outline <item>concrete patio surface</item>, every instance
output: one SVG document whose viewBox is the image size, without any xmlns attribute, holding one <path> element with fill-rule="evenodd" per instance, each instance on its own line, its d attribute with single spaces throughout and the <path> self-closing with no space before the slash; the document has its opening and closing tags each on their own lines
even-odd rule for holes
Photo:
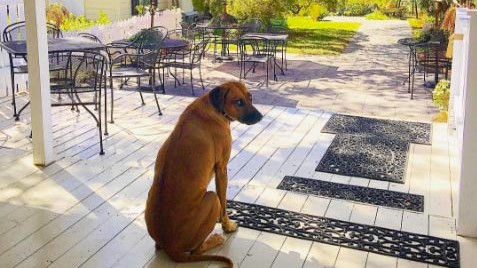
<svg viewBox="0 0 477 268">
<path fill-rule="evenodd" d="M 423 79 L 421 74 L 416 75 L 415 91 L 414 100 L 410 100 L 407 83 L 403 84 L 407 77 L 408 69 L 408 48 L 397 43 L 398 39 L 411 36 L 411 28 L 406 20 L 373 21 L 360 18 L 327 17 L 331 20 L 350 21 L 360 22 L 362 25 L 344 52 L 338 56 L 321 56 L 288 54 L 288 68 L 285 72 L 285 76 L 278 74 L 278 81 L 270 80 L 268 88 L 264 85 L 265 69 L 259 68 L 255 74 L 250 74 L 244 81 L 251 89 L 256 103 L 278 106 L 325 110 L 326 111 L 360 115 L 420 121 L 430 121 L 433 114 L 439 112 L 432 102 L 432 96 L 429 90 L 423 88 Z M 204 81 L 207 91 L 225 81 L 239 78 L 239 66 L 236 62 L 212 62 L 212 55 L 210 52 L 204 63 L 203 73 Z M 186 85 L 175 88 L 172 79 L 166 77 L 166 94 L 190 96 L 190 86 L 187 81 L 189 77 L 186 72 Z M 194 79 L 197 94 L 202 94 L 198 79 Z M 193 76 L 199 78 L 196 70 Z"/>
</svg>

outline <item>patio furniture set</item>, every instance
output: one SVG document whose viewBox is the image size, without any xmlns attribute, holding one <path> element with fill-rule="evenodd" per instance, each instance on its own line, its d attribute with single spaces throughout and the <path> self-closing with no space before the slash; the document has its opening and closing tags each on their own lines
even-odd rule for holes
<svg viewBox="0 0 477 268">
<path fill-rule="evenodd" d="M 88 33 L 82 33 L 77 37 L 64 38 L 60 29 L 54 24 L 47 24 L 51 93 L 57 95 L 57 100 L 53 100 L 52 106 L 71 106 L 73 110 L 83 107 L 93 116 L 99 128 L 100 144 L 100 154 L 104 154 L 102 143 L 102 126 L 104 122 L 104 135 L 108 135 L 107 122 L 108 113 L 107 102 L 107 86 L 110 90 L 110 122 L 114 123 L 114 81 L 120 81 L 119 90 L 135 79 L 135 88 L 139 93 L 144 106 L 143 92 L 153 92 L 159 115 L 163 115 L 156 94 L 160 92 L 165 93 L 164 78 L 168 75 L 173 78 L 175 86 L 185 83 L 185 69 L 190 71 L 191 94 L 195 95 L 193 83 L 193 70 L 198 68 L 201 85 L 204 91 L 201 67 L 201 62 L 210 43 L 214 48 L 214 60 L 219 59 L 230 58 L 230 47 L 235 44 L 237 50 L 238 62 L 240 66 L 240 79 L 245 78 L 250 71 L 254 72 L 260 63 L 264 64 L 266 71 L 266 83 L 268 87 L 269 67 L 273 69 L 273 79 L 277 80 L 276 67 L 278 67 L 283 75 L 286 64 L 286 42 L 289 34 L 283 30 L 263 33 L 259 32 L 262 22 L 258 19 L 253 19 L 241 24 L 211 24 L 207 22 L 199 22 L 195 24 L 183 24 L 181 29 L 169 30 L 162 26 L 158 26 L 143 30 L 127 40 L 118 40 L 105 45 L 98 37 Z M 3 39 L 0 45 L 9 54 L 12 95 L 13 115 L 18 121 L 20 115 L 29 104 L 29 101 L 18 110 L 15 91 L 15 75 L 28 73 L 25 22 L 19 22 L 7 26 L 3 32 Z M 221 57 L 216 57 L 217 45 L 221 45 Z M 177 69 L 182 69 L 182 83 L 178 76 Z M 141 84 L 141 79 L 147 79 L 147 83 Z M 281 60 L 277 62 L 277 55 L 281 55 Z M 102 101 L 104 105 L 104 117 L 102 113 Z M 87 107 L 94 106 L 94 111 Z"/>
</svg>

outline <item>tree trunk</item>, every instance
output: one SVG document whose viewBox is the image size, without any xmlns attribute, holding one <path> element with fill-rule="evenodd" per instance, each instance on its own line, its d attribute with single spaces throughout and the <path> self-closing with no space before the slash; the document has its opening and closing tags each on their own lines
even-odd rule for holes
<svg viewBox="0 0 477 268">
<path fill-rule="evenodd" d="M 419 10 L 417 8 L 417 0 L 414 0 L 414 12 L 416 12 L 416 19 L 419 19 Z"/>
</svg>

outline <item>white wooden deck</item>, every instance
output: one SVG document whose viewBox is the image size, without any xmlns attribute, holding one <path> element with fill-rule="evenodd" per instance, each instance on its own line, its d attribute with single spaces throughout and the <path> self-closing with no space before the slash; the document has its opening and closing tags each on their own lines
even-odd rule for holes
<svg viewBox="0 0 477 268">
<path fill-rule="evenodd" d="M 151 184 L 153 163 L 158 150 L 173 127 L 180 113 L 194 98 L 159 96 L 164 115 L 159 117 L 151 95 L 146 95 L 147 106 L 141 106 L 138 94 L 118 91 L 116 105 L 116 124 L 110 125 L 109 135 L 104 142 L 106 155 L 99 156 L 98 135 L 93 121 L 84 110 L 79 115 L 68 108 L 53 108 L 54 145 L 59 160 L 43 169 L 32 166 L 31 143 L 29 139 L 28 110 L 23 114 L 21 123 L 14 122 L 9 98 L 0 99 L 0 267 L 222 267 L 220 263 L 175 264 L 161 252 L 155 252 L 153 242 L 146 232 L 143 214 L 147 192 Z M 269 106 L 258 106 L 265 116 L 259 124 L 252 126 L 233 124 L 233 151 L 229 166 L 229 181 L 228 198 L 236 200 L 349 221 L 460 240 L 462 267 L 475 267 L 472 261 L 477 251 L 477 240 L 456 237 L 455 229 L 457 161 L 455 137 L 449 135 L 445 124 L 433 124 L 433 146 L 411 144 L 405 185 L 315 172 L 315 168 L 334 136 L 319 131 L 330 116 L 329 112 Z M 345 268 L 430 267 L 435 266 L 410 261 L 247 229 L 241 227 L 238 232 L 227 236 L 226 243 L 211 253 L 229 256 L 238 267 L 341 267 Z M 420 194 L 425 196 L 425 213 L 417 213 L 333 199 L 297 194 L 275 189 L 285 174 Z M 215 231 L 221 232 L 219 225 Z"/>
</svg>

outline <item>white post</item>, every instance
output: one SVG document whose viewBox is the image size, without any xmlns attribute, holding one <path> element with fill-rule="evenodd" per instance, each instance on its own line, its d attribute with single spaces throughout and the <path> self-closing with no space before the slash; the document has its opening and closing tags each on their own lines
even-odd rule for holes
<svg viewBox="0 0 477 268">
<path fill-rule="evenodd" d="M 33 160 L 35 165 L 46 166 L 54 161 L 51 119 L 51 108 L 49 74 L 48 50 L 46 24 L 45 1 L 41 0 L 24 0 L 26 24 L 28 69 L 28 76 L 31 107 L 31 119 L 33 151 Z"/>
<path fill-rule="evenodd" d="M 464 31 L 464 54 L 467 54 L 463 71 L 467 74 L 467 78 L 464 82 L 464 93 L 463 97 L 464 111 L 464 115 L 460 163 L 460 178 L 459 197 L 457 221 L 457 234 L 464 236 L 477 237 L 477 210 L 475 206 L 477 203 L 477 141 L 476 137 L 477 129 L 477 37 L 477 10 L 468 11 L 469 19 L 467 30 Z"/>
<path fill-rule="evenodd" d="M 449 115 L 454 120 L 449 120 L 449 127 L 454 128 L 461 127 L 462 119 L 462 82 L 460 76 L 462 72 L 463 65 L 463 24 L 467 17 L 467 8 L 457 8 L 456 12 L 455 27 L 453 46 L 452 70 L 451 77 L 451 86 L 450 90 L 451 94 L 449 104 Z"/>
</svg>

